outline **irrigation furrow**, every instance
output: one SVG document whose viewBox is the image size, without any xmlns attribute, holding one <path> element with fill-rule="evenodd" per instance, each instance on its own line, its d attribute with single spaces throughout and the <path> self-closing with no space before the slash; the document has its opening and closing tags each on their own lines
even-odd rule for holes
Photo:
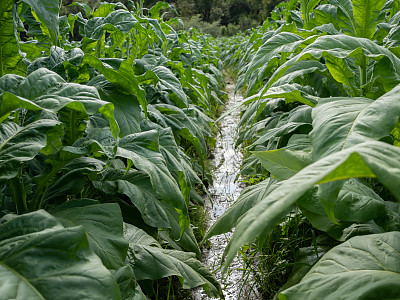
<svg viewBox="0 0 400 300">
<path fill-rule="evenodd" d="M 206 212 L 208 215 L 208 228 L 236 201 L 244 185 L 237 181 L 237 177 L 243 157 L 241 151 L 235 149 L 235 143 L 237 135 L 237 127 L 241 113 L 237 110 L 223 119 L 218 125 L 220 130 L 216 140 L 216 146 L 213 153 L 214 157 L 212 161 L 213 173 L 213 184 L 209 189 L 211 200 L 206 199 Z M 259 299 L 249 291 L 249 286 L 242 284 L 246 281 L 243 277 L 243 273 L 240 269 L 244 266 L 239 258 L 235 259 L 230 268 L 228 274 L 221 275 L 221 259 L 225 248 L 233 232 L 230 232 L 224 235 L 215 236 L 210 239 L 210 247 L 204 247 L 202 258 L 202 262 L 212 270 L 217 280 L 221 283 L 226 300 L 253 299 Z M 243 99 L 240 95 L 234 95 L 234 84 L 227 84 L 228 99 L 225 109 L 227 110 Z M 203 300 L 210 299 L 201 288 L 194 292 L 194 300 Z"/>
</svg>

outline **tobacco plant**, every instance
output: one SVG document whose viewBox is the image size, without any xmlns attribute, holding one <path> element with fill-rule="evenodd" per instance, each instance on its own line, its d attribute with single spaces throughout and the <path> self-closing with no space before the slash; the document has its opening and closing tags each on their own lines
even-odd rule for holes
<svg viewBox="0 0 400 300">
<path fill-rule="evenodd" d="M 298 208 L 311 225 L 341 243 L 321 257 L 310 255 L 308 259 L 310 271 L 281 290 L 278 299 L 392 299 L 400 293 L 399 276 L 399 204 L 400 156 L 398 131 L 400 112 L 400 58 L 398 50 L 399 1 L 363 0 L 328 1 L 292 1 L 279 5 L 270 18 L 238 47 L 225 50 L 225 59 L 237 66 L 239 74 L 237 89 L 244 88 L 247 97 L 239 106 L 243 107 L 238 143 L 246 146 L 250 154 L 243 164 L 242 174 L 269 174 L 270 178 L 245 190 L 234 205 L 213 225 L 205 238 L 224 233 L 235 227 L 235 232 L 224 253 L 225 271 L 241 247 L 257 239 L 262 241 L 294 208 Z"/>
<path fill-rule="evenodd" d="M 211 38 L 192 32 L 176 32 L 171 25 L 176 19 L 164 22 L 160 16 L 160 9 L 171 7 L 166 3 L 159 2 L 146 13 L 142 10 L 130 11 L 120 3 L 103 3 L 95 9 L 76 3 L 83 9 L 83 14 L 59 16 L 60 0 L 21 1 L 2 1 L 0 5 L 0 180 L 1 187 L 0 218 L 0 299 L 146 299 L 154 294 L 153 281 L 166 277 L 177 276 L 185 289 L 202 286 L 211 297 L 223 297 L 220 285 L 199 260 L 201 253 L 191 227 L 188 206 L 204 203 L 200 194 L 207 176 L 203 161 L 207 158 L 207 142 L 212 142 L 211 131 L 212 120 L 221 102 L 223 80 L 218 46 Z"/>
</svg>

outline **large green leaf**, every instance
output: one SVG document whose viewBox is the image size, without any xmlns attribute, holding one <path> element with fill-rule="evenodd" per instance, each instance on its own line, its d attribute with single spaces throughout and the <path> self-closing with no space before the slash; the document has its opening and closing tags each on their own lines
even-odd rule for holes
<svg viewBox="0 0 400 300">
<path fill-rule="evenodd" d="M 331 98 L 321 99 L 318 104 L 313 110 L 313 129 L 310 134 L 313 146 L 313 156 L 315 160 L 330 154 L 363 142 L 370 140 L 378 140 L 390 134 L 399 119 L 400 113 L 400 85 L 374 101 L 366 98 Z"/>
<path fill-rule="evenodd" d="M 71 207 L 71 201 L 66 203 L 61 207 L 57 208 L 53 215 L 58 218 L 65 227 L 72 227 L 81 225 L 86 235 L 91 247 L 100 258 L 105 266 L 110 269 L 117 269 L 123 266 L 128 247 L 127 241 L 123 238 L 123 222 L 121 212 L 118 204 L 107 204 L 79 205 L 79 200 L 72 200 L 75 202 L 74 207 Z"/>
<path fill-rule="evenodd" d="M 148 176 L 130 170 L 126 175 L 124 169 L 119 170 L 112 168 L 108 168 L 106 172 L 103 173 L 104 177 L 101 181 L 94 182 L 95 187 L 100 190 L 111 196 L 113 195 L 122 194 L 128 196 L 134 206 L 139 210 L 144 221 L 149 225 L 158 228 L 166 229 L 171 227 L 169 223 L 168 217 L 164 209 L 153 190 L 151 183 Z"/>
<path fill-rule="evenodd" d="M 112 12 L 106 17 L 97 17 L 97 11 L 94 13 L 95 17 L 91 19 L 85 24 L 84 31 L 84 36 L 93 40 L 100 40 L 103 36 L 105 30 L 111 32 L 117 30 L 123 33 L 129 32 L 138 21 L 136 19 L 129 11 L 125 10 L 117 10 Z"/>
<path fill-rule="evenodd" d="M 127 135 L 141 131 L 140 128 L 140 123 L 144 118 L 139 104 L 136 97 L 134 95 L 125 93 L 118 88 L 118 86 L 111 83 L 103 76 L 99 75 L 92 80 L 87 84 L 97 88 L 99 92 L 101 98 L 106 101 L 110 102 L 114 104 L 114 112 L 115 118 L 119 126 L 120 130 L 120 137 L 123 137 Z"/>
<path fill-rule="evenodd" d="M 287 32 L 283 32 L 273 36 L 269 39 L 265 41 L 255 54 L 250 62 L 245 74 L 247 77 L 259 68 L 265 64 L 270 62 L 271 59 L 277 55 L 282 52 L 292 52 L 300 45 L 304 42 L 304 38 L 296 34 Z"/>
<path fill-rule="evenodd" d="M 128 252 L 128 256 L 133 267 L 137 280 L 152 279 L 158 279 L 174 275 L 178 276 L 184 288 L 193 288 L 202 286 L 210 297 L 219 298 L 223 298 L 222 290 L 219 284 L 212 275 L 209 270 L 196 259 L 194 254 L 175 250 L 162 249 L 154 239 L 143 231 L 133 226 L 126 225 L 125 230 L 125 235 L 130 244 L 130 248 Z"/>
<path fill-rule="evenodd" d="M 376 177 L 400 200 L 400 191 L 397 186 L 400 179 L 400 149 L 382 142 L 365 142 L 325 157 L 306 167 L 285 181 L 265 198 L 252 208 L 240 221 L 237 225 L 235 232 L 224 253 L 226 260 L 225 270 L 232 261 L 236 253 L 244 243 L 248 243 L 255 239 L 259 234 L 271 231 L 291 209 L 293 205 L 299 198 L 316 184 L 327 183 L 333 182 L 354 177 Z M 332 216 L 335 205 L 335 203 L 323 203 L 328 216 Z"/>
<path fill-rule="evenodd" d="M 356 23 L 356 33 L 358 37 L 366 38 L 370 39 L 374 36 L 378 18 L 384 5 L 385 5 L 386 0 L 353 0 L 353 11 L 354 19 Z"/>
<path fill-rule="evenodd" d="M 335 247 L 325 254 L 303 278 L 300 283 L 282 292 L 279 296 L 279 300 L 286 300 L 291 299 L 302 300 L 325 299 L 329 300 L 344 299 L 396 299 L 400 293 L 400 267 L 399 263 L 400 257 L 400 232 L 389 232 L 386 233 L 355 237 L 340 245 Z"/>
<path fill-rule="evenodd" d="M 264 94 L 279 78 L 285 74 L 286 70 L 301 60 L 314 59 L 318 60 L 322 57 L 334 57 L 339 59 L 343 59 L 349 57 L 356 58 L 359 65 L 360 64 L 359 60 L 364 56 L 376 61 L 379 61 L 385 57 L 389 60 L 395 72 L 400 74 L 400 59 L 398 58 L 386 48 L 378 45 L 369 39 L 353 37 L 341 34 L 343 35 L 328 35 L 319 37 L 311 44 L 304 48 L 302 52 L 286 62 L 277 69 L 264 87 L 262 94 Z"/>
<path fill-rule="evenodd" d="M 158 66 L 151 70 L 156 74 L 159 79 L 159 86 L 164 90 L 171 91 L 170 97 L 178 107 L 183 108 L 188 107 L 188 100 L 186 95 L 183 90 L 180 82 L 172 72 L 172 71 L 165 67 L 161 66 Z"/>
<path fill-rule="evenodd" d="M 17 38 L 14 31 L 13 10 L 14 0 L 5 0 L 0 2 L 0 20 L 1 24 L 0 29 L 0 77 L 8 73 L 14 73 L 24 75 L 23 73 L 18 71 L 16 67 L 21 59 L 18 49 Z"/>
<path fill-rule="evenodd" d="M 120 292 L 118 286 L 111 274 L 103 265 L 101 261 L 93 252 L 90 247 L 84 230 L 80 226 L 65 228 L 53 217 L 45 211 L 38 211 L 21 216 L 7 215 L 1 220 L 0 233 L 0 285 L 1 299 L 35 299 L 39 300 L 48 299 L 109 299 L 120 299 Z"/>
<path fill-rule="evenodd" d="M 67 116 L 62 119 L 72 121 L 68 125 L 66 130 L 77 131 L 77 127 L 80 123 L 78 117 L 79 113 L 81 119 L 85 119 L 89 115 L 101 113 L 108 119 L 111 129 L 115 137 L 118 135 L 119 129 L 114 117 L 114 107 L 111 103 L 101 100 L 97 90 L 93 87 L 72 83 L 68 83 L 60 76 L 54 72 L 43 68 L 40 68 L 29 75 L 19 83 L 18 87 L 9 87 L 16 95 L 10 93 L 5 90 L 1 96 L 0 109 L 0 120 L 4 120 L 11 112 L 19 108 L 31 110 L 46 110 L 56 112 L 63 111 Z M 79 135 L 73 134 L 70 137 L 73 143 Z M 0 81 L 7 80 L 9 76 L 3 77 Z"/>
<path fill-rule="evenodd" d="M 211 227 L 205 235 L 204 240 L 208 239 L 213 236 L 229 232 L 233 228 L 234 228 L 239 221 L 242 216 L 264 198 L 273 190 L 274 186 L 274 181 L 268 179 L 255 185 L 248 187 L 243 190 L 238 198 L 233 205 L 231 205 L 215 223 Z"/>
<path fill-rule="evenodd" d="M 56 46 L 57 44 L 59 32 L 59 10 L 61 6 L 61 0 L 21 0 L 31 6 L 35 12 L 37 17 L 49 30 L 53 45 Z"/>
<path fill-rule="evenodd" d="M 117 152 L 117 156 L 123 157 L 129 159 L 137 169 L 146 173 L 150 178 L 154 190 L 161 198 L 170 203 L 176 208 L 179 209 L 182 214 L 187 215 L 187 208 L 181 192 L 176 182 L 170 173 L 166 166 L 165 160 L 159 151 L 158 132 L 154 130 L 129 135 L 120 139 Z"/>
<path fill-rule="evenodd" d="M 123 61 L 117 71 L 113 69 L 106 66 L 101 60 L 94 56 L 87 54 L 84 57 L 84 62 L 95 68 L 102 74 L 106 77 L 106 79 L 117 86 L 122 88 L 124 92 L 135 95 L 137 98 L 145 113 L 147 113 L 147 101 L 145 97 L 145 91 L 140 87 L 136 76 L 133 71 L 132 65 L 132 61 L 128 59 Z"/>
<path fill-rule="evenodd" d="M 262 152 L 258 152 L 257 156 L 264 168 L 266 168 L 276 180 L 280 181 L 288 179 L 302 169 L 312 163 L 311 151 L 297 151 L 285 149 L 278 149 L 274 150 Z"/>
<path fill-rule="evenodd" d="M 42 119 L 23 127 L 18 126 L 17 124 L 10 122 L 5 122 L 0 125 L 0 181 L 8 180 L 16 176 L 19 171 L 19 167 L 21 163 L 33 159 L 46 144 L 47 132 L 60 123 L 58 121 L 46 119 Z"/>
</svg>

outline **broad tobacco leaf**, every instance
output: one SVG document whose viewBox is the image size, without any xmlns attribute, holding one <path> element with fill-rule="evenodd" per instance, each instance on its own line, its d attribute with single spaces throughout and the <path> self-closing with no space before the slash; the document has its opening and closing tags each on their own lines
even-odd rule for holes
<svg viewBox="0 0 400 300">
<path fill-rule="evenodd" d="M 400 149 L 382 142 L 371 141 L 360 144 L 330 155 L 306 167 L 282 183 L 273 191 L 250 210 L 240 220 L 237 225 L 233 236 L 224 253 L 226 260 L 225 270 L 232 261 L 236 253 L 242 245 L 251 242 L 261 233 L 270 232 L 292 208 L 294 204 L 299 198 L 316 184 L 336 182 L 355 177 L 376 177 L 393 193 L 396 198 L 400 199 L 400 191 L 398 188 L 398 183 L 400 179 L 400 165 L 399 161 L 400 153 Z M 326 212 L 329 217 L 334 220 L 334 211 L 336 199 L 330 197 L 327 202 L 322 202 Z"/>
<path fill-rule="evenodd" d="M 51 130 L 55 126 L 59 124 L 58 121 L 47 119 L 43 119 L 32 123 L 24 127 L 22 127 L 12 122 L 5 122 L 0 124 L 0 181 L 4 181 L 15 177 L 19 171 L 19 167 L 21 163 L 33 159 L 46 145 L 47 132 Z"/>
<path fill-rule="evenodd" d="M 57 44 L 59 32 L 59 11 L 61 4 L 61 0 L 21 0 L 31 6 L 35 12 L 38 19 L 46 26 L 49 31 L 50 36 L 52 40 L 53 45 L 56 46 Z"/>
<path fill-rule="evenodd" d="M 0 78 L 4 75 L 9 73 L 13 73 L 21 75 L 24 75 L 24 73 L 19 71 L 16 67 L 18 63 L 22 58 L 19 53 L 17 40 L 14 29 L 13 14 L 13 6 L 14 0 L 2 0 L 0 3 L 0 20 L 1 24 L 0 29 Z"/>
<path fill-rule="evenodd" d="M 137 280 L 142 280 L 149 279 L 153 280 L 175 275 L 179 277 L 184 288 L 193 288 L 202 286 L 210 297 L 224 299 L 220 285 L 212 275 L 208 269 L 197 260 L 195 254 L 174 250 L 170 250 L 161 248 L 157 241 L 142 230 L 130 225 L 125 225 L 125 235 L 130 244 L 130 248 L 128 252 L 128 257 L 133 267 L 135 274 Z"/>
<path fill-rule="evenodd" d="M 79 200 L 72 200 L 67 202 L 57 209 L 57 211 L 52 215 L 56 216 L 65 227 L 72 227 L 81 225 L 86 235 L 91 247 L 100 258 L 105 266 L 110 269 L 117 269 L 123 266 L 128 246 L 127 242 L 123 236 L 123 222 L 120 207 L 115 203 L 86 205 L 79 203 Z M 74 205 L 71 205 L 71 201 Z"/>
<path fill-rule="evenodd" d="M 323 157 L 366 141 L 373 140 L 378 140 L 390 134 L 398 121 L 400 114 L 400 84 L 391 91 L 383 95 L 374 101 L 366 98 L 341 98 L 343 97 L 321 99 L 316 107 L 312 110 L 313 120 L 313 129 L 310 134 L 313 147 L 313 159 L 317 160 Z"/>
<path fill-rule="evenodd" d="M 112 275 L 103 265 L 100 259 L 94 253 L 90 247 L 85 233 L 82 227 L 78 226 L 65 228 L 53 216 L 41 210 L 20 216 L 7 215 L 0 220 L 0 274 L 0 294 L 2 299 L 32 299 L 36 300 L 51 299 L 77 300 L 84 299 L 121 299 L 119 288 Z"/>
<path fill-rule="evenodd" d="M 303 278 L 300 283 L 282 292 L 279 296 L 279 300 L 305 300 L 324 299 L 328 300 L 345 299 L 396 299 L 400 293 L 400 232 L 390 232 L 386 233 L 355 237 L 332 249 L 321 258 Z"/>
</svg>

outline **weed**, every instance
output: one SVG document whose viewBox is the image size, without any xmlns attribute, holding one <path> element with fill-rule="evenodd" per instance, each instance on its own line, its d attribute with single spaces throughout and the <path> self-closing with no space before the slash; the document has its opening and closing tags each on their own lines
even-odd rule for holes
<svg viewBox="0 0 400 300">
<path fill-rule="evenodd" d="M 243 261 L 243 278 L 251 278 L 264 299 L 273 299 L 276 294 L 288 280 L 296 263 L 296 257 L 300 248 L 314 246 L 317 235 L 325 234 L 315 230 L 302 214 L 298 211 L 293 211 L 273 230 L 271 234 L 264 239 L 260 239 L 256 242 L 249 246 L 242 248 L 241 254 Z"/>
</svg>

